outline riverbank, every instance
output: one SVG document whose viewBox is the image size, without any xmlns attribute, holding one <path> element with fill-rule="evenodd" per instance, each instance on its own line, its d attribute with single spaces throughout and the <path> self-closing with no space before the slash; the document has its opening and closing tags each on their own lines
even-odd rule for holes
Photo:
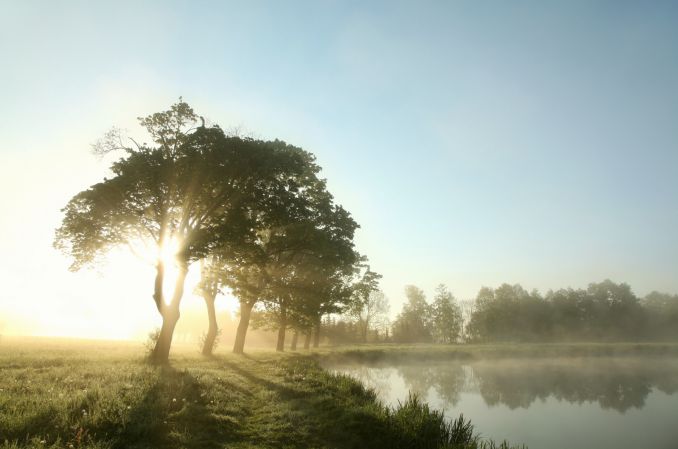
<svg viewBox="0 0 678 449">
<path fill-rule="evenodd" d="M 510 343 L 474 345 L 397 344 L 363 345 L 329 348 L 322 348 L 314 353 L 323 363 L 344 363 L 419 362 L 463 360 L 542 358 L 624 357 L 678 357 L 678 343 L 556 343 L 514 344 Z"/>
<path fill-rule="evenodd" d="M 453 423 L 415 399 L 394 410 L 383 406 L 371 391 L 349 377 L 333 374 L 321 368 L 319 361 L 332 351 L 324 350 L 314 356 L 257 352 L 242 356 L 227 354 L 206 359 L 189 349 L 173 351 L 171 367 L 148 366 L 143 359 L 143 348 L 139 345 L 104 342 L 54 342 L 34 340 L 28 343 L 4 341 L 0 348 L 0 446 L 4 448 L 203 448 L 298 448 L 321 447 L 345 448 L 376 447 L 412 448 L 421 447 L 493 447 L 491 442 L 479 440 L 470 425 L 459 420 Z"/>
</svg>

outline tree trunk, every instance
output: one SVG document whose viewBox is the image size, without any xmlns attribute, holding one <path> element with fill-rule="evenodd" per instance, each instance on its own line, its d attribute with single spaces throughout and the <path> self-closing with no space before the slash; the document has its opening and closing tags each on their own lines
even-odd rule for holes
<svg viewBox="0 0 678 449">
<path fill-rule="evenodd" d="M 240 320 L 238 326 L 234 345 L 233 352 L 237 354 L 243 354 L 244 350 L 245 339 L 249 324 L 252 309 L 254 305 L 254 302 L 244 302 L 240 301 Z"/>
<path fill-rule="evenodd" d="M 297 350 L 298 336 L 298 330 L 295 329 L 293 333 L 293 335 L 290 348 L 291 351 L 295 351 Z"/>
<path fill-rule="evenodd" d="M 362 324 L 362 330 L 361 328 L 362 337 L 362 341 L 363 343 L 367 343 L 368 333 L 369 325 L 369 321 L 366 319 L 365 319 Z"/>
<path fill-rule="evenodd" d="M 313 347 L 318 349 L 320 340 L 321 322 L 321 317 L 319 314 L 316 319 L 314 334 Z"/>
<path fill-rule="evenodd" d="M 171 344 L 175 327 L 180 315 L 180 304 L 184 291 L 184 285 L 188 269 L 184 264 L 179 270 L 176 281 L 173 296 L 169 305 L 164 305 L 163 301 L 160 307 L 163 321 L 160 333 L 151 357 L 153 362 L 159 364 L 166 364 L 168 361 Z M 157 283 L 157 275 L 156 277 L 156 285 Z M 161 273 L 159 268 L 158 273 Z"/>
<path fill-rule="evenodd" d="M 208 313 L 209 325 L 207 334 L 203 343 L 202 354 L 206 356 L 211 356 L 216 338 L 218 333 L 218 326 L 216 316 L 215 308 L 216 290 L 203 293 Z"/>
<path fill-rule="evenodd" d="M 287 324 L 287 320 L 286 309 L 284 305 L 285 304 L 281 304 L 280 313 L 280 326 L 278 332 L 276 350 L 280 352 L 284 351 L 284 346 Z"/>
<path fill-rule="evenodd" d="M 154 287 L 153 298 L 156 305 L 158 311 L 162 317 L 164 306 L 165 306 L 164 299 L 163 291 L 164 273 L 164 264 L 162 260 L 158 260 L 156 264 L 156 274 L 154 283 Z"/>
<path fill-rule="evenodd" d="M 304 344 L 304 349 L 307 350 L 310 348 L 311 338 L 312 329 L 308 329 L 305 335 Z"/>
</svg>

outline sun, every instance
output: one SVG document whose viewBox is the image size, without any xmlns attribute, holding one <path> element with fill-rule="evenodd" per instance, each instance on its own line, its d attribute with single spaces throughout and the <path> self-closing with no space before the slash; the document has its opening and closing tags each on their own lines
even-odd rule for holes
<svg viewBox="0 0 678 449">
<path fill-rule="evenodd" d="M 84 270 L 64 276 L 64 262 L 55 253 L 56 268 L 50 271 L 52 282 L 52 295 L 35 297 L 33 301 L 16 301 L 12 303 L 11 315 L 15 319 L 5 327 L 11 333 L 89 338 L 146 340 L 149 332 L 162 325 L 162 319 L 153 300 L 153 292 L 157 261 L 163 261 L 165 268 L 163 287 L 163 296 L 166 303 L 171 301 L 179 271 L 176 256 L 181 249 L 180 239 L 166 239 L 167 244 L 160 248 L 153 240 L 146 241 L 138 240 L 111 249 L 98 266 L 92 270 Z M 185 282 L 181 306 L 182 312 L 205 313 L 205 300 L 195 291 L 200 279 L 200 271 L 195 264 L 189 268 Z M 234 319 L 239 308 L 239 301 L 226 289 L 216 302 L 217 312 L 227 312 Z M 190 332 L 201 333 L 202 328 Z"/>
</svg>

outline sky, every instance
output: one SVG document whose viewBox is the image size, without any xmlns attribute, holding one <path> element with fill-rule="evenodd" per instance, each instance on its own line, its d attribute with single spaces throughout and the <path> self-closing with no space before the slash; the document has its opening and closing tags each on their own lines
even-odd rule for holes
<svg viewBox="0 0 678 449">
<path fill-rule="evenodd" d="M 148 323 L 157 319 L 151 297 L 152 273 L 128 255 L 115 253 L 107 268 L 70 274 L 69 261 L 50 246 L 64 206 L 74 194 L 105 177 L 109 161 L 95 158 L 88 147 L 113 125 L 139 133 L 136 118 L 165 109 L 181 96 L 200 114 L 221 125 L 263 139 L 279 138 L 314 153 L 337 201 L 348 209 L 361 226 L 356 239 L 358 250 L 369 257 L 373 269 L 383 275 L 382 288 L 391 301 L 391 317 L 400 312 L 405 284 L 416 284 L 431 296 L 436 285 L 444 282 L 459 300 L 473 298 L 481 286 L 519 283 L 527 289 L 579 288 L 604 279 L 628 283 L 640 297 L 654 290 L 678 293 L 678 6 L 675 2 L 579 1 L 440 1 L 140 2 L 0 1 L 0 250 L 0 332 L 124 338 L 147 331 Z M 195 297 L 185 303 L 200 306 Z"/>
</svg>

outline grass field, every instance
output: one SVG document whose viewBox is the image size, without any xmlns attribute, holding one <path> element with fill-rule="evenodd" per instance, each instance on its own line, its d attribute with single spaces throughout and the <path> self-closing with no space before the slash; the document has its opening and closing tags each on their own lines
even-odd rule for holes
<svg viewBox="0 0 678 449">
<path fill-rule="evenodd" d="M 310 355 L 256 351 L 244 356 L 223 354 L 210 358 L 201 357 L 194 348 L 174 348 L 170 367 L 153 367 L 144 362 L 144 348 L 139 344 L 104 342 L 74 342 L 39 339 L 21 340 L 4 338 L 0 347 L 0 448 L 243 448 L 266 447 L 274 448 L 449 447 L 467 448 L 492 447 L 493 443 L 479 440 L 466 421 L 451 421 L 413 399 L 395 410 L 384 407 L 372 392 L 353 379 L 332 374 L 321 368 L 321 361 L 330 359 L 377 360 L 387 357 L 495 357 L 510 354 L 560 354 L 597 354 L 678 353 L 677 345 L 540 345 L 531 347 L 504 345 L 477 347 L 371 346 L 320 350 Z"/>
</svg>

